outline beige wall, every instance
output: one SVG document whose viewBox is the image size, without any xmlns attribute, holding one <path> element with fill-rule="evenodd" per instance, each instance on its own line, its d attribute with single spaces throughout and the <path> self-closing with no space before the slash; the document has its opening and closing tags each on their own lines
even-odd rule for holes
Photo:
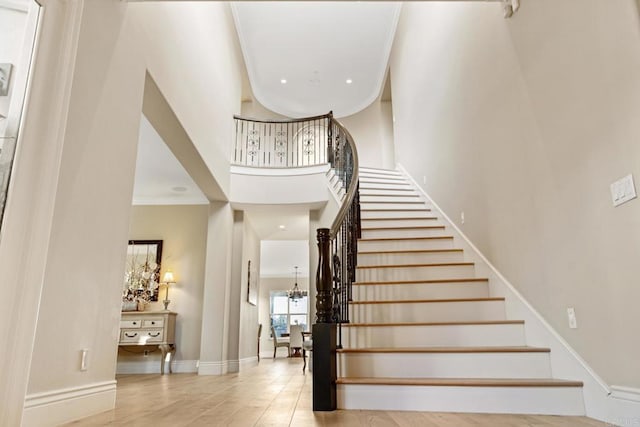
<svg viewBox="0 0 640 427">
<path fill-rule="evenodd" d="M 640 203 L 637 199 L 617 208 L 612 207 L 609 184 L 630 172 L 640 177 L 640 79 L 640 41 L 637 5 L 634 0 L 564 0 L 525 1 L 513 19 L 503 20 L 499 3 L 405 3 L 391 59 L 397 161 L 420 183 L 437 203 L 457 222 L 463 210 L 467 219 L 461 229 L 607 383 L 640 388 L 640 369 L 636 368 L 640 344 L 636 328 L 640 321 L 637 255 L 640 251 Z M 566 307 L 575 307 L 579 329 L 568 329 Z"/>
<path fill-rule="evenodd" d="M 365 109 L 353 115 L 338 119 L 347 129 L 353 137 L 358 150 L 360 166 L 380 168 L 394 169 L 395 165 L 393 147 L 393 133 L 391 103 L 378 99 Z"/>
<path fill-rule="evenodd" d="M 168 309 L 178 313 L 176 324 L 176 336 L 177 350 L 174 359 L 179 363 L 183 361 L 195 361 L 199 359 L 202 318 L 202 304 L 205 264 L 208 205 L 175 205 L 173 206 L 132 206 L 132 212 L 129 239 L 136 240 L 163 240 L 163 253 L 161 267 L 162 274 L 169 269 L 173 271 L 177 283 L 170 288 L 169 298 L 171 302 Z M 165 289 L 161 287 L 159 301 L 150 304 L 145 310 L 162 310 L 165 296 Z M 119 351 L 118 362 L 133 362 L 141 360 L 139 356 L 129 356 L 127 352 Z M 147 360 L 155 362 L 160 357 L 154 354 Z"/>
</svg>

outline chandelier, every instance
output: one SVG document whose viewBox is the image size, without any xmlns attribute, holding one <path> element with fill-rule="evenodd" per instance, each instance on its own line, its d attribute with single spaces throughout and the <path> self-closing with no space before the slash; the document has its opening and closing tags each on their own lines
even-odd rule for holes
<svg viewBox="0 0 640 427">
<path fill-rule="evenodd" d="M 307 290 L 301 290 L 297 284 L 298 266 L 295 266 L 295 280 L 293 288 L 291 290 L 287 291 L 288 297 L 295 302 L 296 302 L 300 299 L 307 296 L 308 292 Z"/>
</svg>

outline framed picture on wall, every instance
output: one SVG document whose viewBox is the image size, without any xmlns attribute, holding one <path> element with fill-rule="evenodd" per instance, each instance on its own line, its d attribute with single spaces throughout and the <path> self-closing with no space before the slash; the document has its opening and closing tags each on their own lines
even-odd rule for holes
<svg viewBox="0 0 640 427">
<path fill-rule="evenodd" d="M 247 302 L 253 305 L 257 305 L 258 294 L 258 290 L 257 288 L 258 284 L 257 277 L 257 273 L 252 269 L 251 260 L 248 261 L 247 276 Z"/>
</svg>

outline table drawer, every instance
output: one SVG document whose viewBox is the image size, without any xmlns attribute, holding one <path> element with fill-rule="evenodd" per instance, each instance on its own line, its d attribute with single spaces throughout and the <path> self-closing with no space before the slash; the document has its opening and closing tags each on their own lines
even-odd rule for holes
<svg viewBox="0 0 640 427">
<path fill-rule="evenodd" d="M 164 319 L 144 319 L 142 322 L 142 327 L 145 328 L 163 328 L 164 326 Z"/>
<path fill-rule="evenodd" d="M 121 331 L 120 339 L 120 343 L 128 343 L 140 345 L 151 344 L 156 343 L 160 343 L 164 341 L 163 330 L 161 329 L 142 329 L 140 330 L 125 330 Z"/>
<path fill-rule="evenodd" d="M 141 319 L 133 319 L 129 320 L 120 320 L 120 327 L 121 329 L 130 328 L 140 328 L 143 322 Z"/>
</svg>

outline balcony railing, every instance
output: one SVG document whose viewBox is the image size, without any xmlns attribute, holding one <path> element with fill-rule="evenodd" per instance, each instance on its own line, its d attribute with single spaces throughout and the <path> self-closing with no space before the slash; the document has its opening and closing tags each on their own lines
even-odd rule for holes
<svg viewBox="0 0 640 427">
<path fill-rule="evenodd" d="M 235 165 L 269 168 L 285 168 L 311 166 L 328 163 L 328 136 L 331 118 L 330 114 L 308 118 L 276 121 L 258 120 L 234 116 L 236 134 L 234 143 L 232 148 L 231 163 Z"/>
</svg>

